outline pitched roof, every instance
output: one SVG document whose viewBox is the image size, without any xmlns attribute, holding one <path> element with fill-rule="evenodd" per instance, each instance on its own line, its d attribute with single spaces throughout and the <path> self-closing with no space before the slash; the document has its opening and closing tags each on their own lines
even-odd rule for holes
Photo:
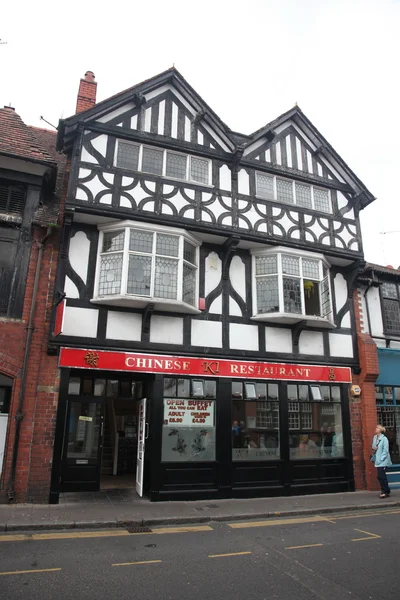
<svg viewBox="0 0 400 600">
<path fill-rule="evenodd" d="M 13 108 L 9 107 L 4 107 L 0 112 L 0 154 L 11 156 L 52 166 L 55 166 L 55 160 L 48 151 L 42 144 L 32 129 L 27 126 Z"/>
<path fill-rule="evenodd" d="M 366 263 L 364 271 L 364 273 L 368 271 L 374 271 L 378 273 L 391 275 L 396 276 L 400 276 L 400 267 L 398 268 L 387 266 L 378 265 L 373 263 Z"/>
</svg>

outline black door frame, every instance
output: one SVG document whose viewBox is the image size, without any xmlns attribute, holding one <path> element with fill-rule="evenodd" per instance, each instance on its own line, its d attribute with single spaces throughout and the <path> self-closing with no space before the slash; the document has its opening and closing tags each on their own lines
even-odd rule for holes
<svg viewBox="0 0 400 600">
<path fill-rule="evenodd" d="M 61 491 L 99 491 L 100 487 L 101 464 L 102 460 L 104 429 L 105 405 L 105 398 L 93 396 L 68 396 L 67 400 L 64 441 L 61 457 L 61 466 L 60 487 Z M 97 445 L 97 455 L 95 459 L 75 459 L 75 465 L 72 459 L 68 457 L 69 428 L 71 423 L 70 418 L 72 406 L 73 403 L 88 404 L 96 404 L 100 406 L 100 416 L 99 426 L 100 428 Z M 69 473 L 73 471 L 79 474 L 79 479 L 69 478 Z M 89 476 L 89 481 L 86 474 L 94 472 L 94 477 Z M 87 461 L 86 464 L 82 460 Z"/>
</svg>

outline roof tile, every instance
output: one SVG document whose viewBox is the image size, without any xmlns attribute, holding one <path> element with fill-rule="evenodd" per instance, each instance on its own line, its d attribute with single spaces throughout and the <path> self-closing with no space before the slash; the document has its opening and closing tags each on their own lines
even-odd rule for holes
<svg viewBox="0 0 400 600">
<path fill-rule="evenodd" d="M 0 154 L 4 154 L 9 155 L 27 160 L 32 160 L 53 166 L 55 165 L 55 160 L 40 142 L 35 135 L 34 131 L 25 124 L 17 113 L 10 107 L 6 107 L 0 110 Z"/>
</svg>

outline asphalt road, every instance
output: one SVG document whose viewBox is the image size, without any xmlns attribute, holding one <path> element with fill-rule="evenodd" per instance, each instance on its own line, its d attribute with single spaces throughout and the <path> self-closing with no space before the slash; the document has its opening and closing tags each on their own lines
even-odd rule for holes
<svg viewBox="0 0 400 600">
<path fill-rule="evenodd" d="M 27 534 L 5 534 L 0 536 L 0 600 L 94 599 L 99 600 L 233 600 L 345 600 L 366 600 L 386 597 L 395 599 L 400 597 L 400 509 L 388 509 L 384 511 L 353 513 L 323 517 L 225 523 L 157 529 L 149 533 L 130 533 L 126 530 L 92 531 L 76 531 Z"/>
</svg>

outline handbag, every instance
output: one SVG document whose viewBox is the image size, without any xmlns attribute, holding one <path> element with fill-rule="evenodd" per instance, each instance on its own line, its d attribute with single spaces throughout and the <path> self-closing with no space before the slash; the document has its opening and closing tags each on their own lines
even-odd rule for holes
<svg viewBox="0 0 400 600">
<path fill-rule="evenodd" d="M 376 447 L 375 451 L 372 452 L 369 459 L 371 461 L 369 462 L 375 463 L 376 459 L 376 455 L 377 449 L 381 440 L 380 438 L 379 440 Z"/>
</svg>

